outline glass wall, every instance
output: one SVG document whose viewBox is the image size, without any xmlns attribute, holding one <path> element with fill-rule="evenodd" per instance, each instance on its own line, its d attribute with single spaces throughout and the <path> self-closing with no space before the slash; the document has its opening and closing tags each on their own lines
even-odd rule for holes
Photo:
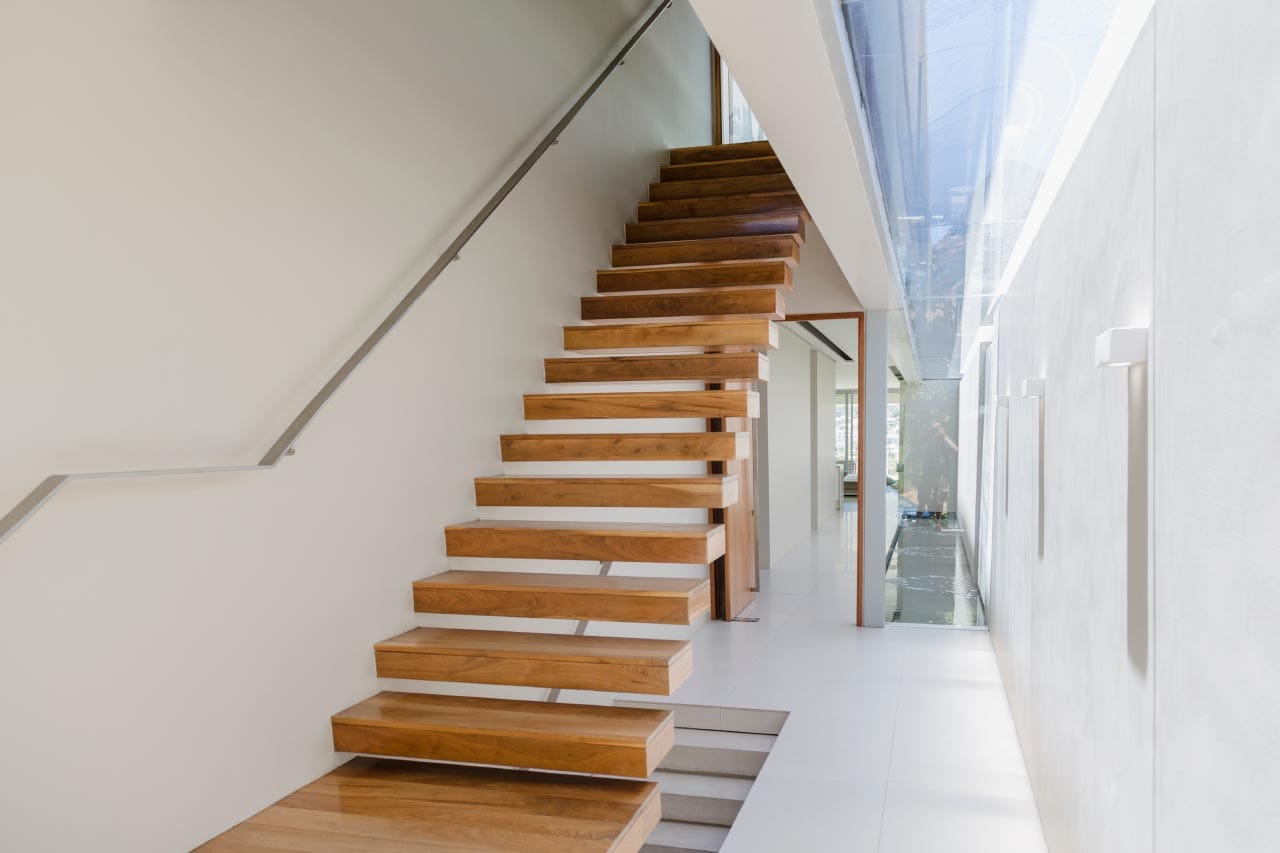
<svg viewBox="0 0 1280 853">
<path fill-rule="evenodd" d="M 956 378 L 968 341 L 985 317 L 1002 274 L 1119 0 L 843 0 L 844 21 L 870 131 L 870 144 L 891 240 L 900 270 L 908 322 L 925 379 Z"/>
</svg>

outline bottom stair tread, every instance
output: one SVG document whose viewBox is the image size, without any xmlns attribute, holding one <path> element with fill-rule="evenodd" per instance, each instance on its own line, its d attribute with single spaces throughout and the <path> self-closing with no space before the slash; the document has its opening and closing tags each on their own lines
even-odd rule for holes
<svg viewBox="0 0 1280 853">
<path fill-rule="evenodd" d="M 378 759 L 355 758 L 196 849 L 213 853 L 240 853 L 244 851 L 308 851 L 312 853 L 407 851 L 531 851 L 535 853 L 609 851 L 632 853 L 639 850 L 661 816 L 656 784 L 646 782 Z"/>
</svg>

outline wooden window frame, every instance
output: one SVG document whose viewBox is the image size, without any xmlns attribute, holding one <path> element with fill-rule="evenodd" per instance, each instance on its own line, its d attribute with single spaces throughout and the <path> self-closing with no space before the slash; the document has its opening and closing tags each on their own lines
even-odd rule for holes
<svg viewBox="0 0 1280 853">
<path fill-rule="evenodd" d="M 716 145 L 723 144 L 723 87 L 722 64 L 720 55 L 714 44 L 710 44 L 711 98 L 711 144 Z"/>
</svg>

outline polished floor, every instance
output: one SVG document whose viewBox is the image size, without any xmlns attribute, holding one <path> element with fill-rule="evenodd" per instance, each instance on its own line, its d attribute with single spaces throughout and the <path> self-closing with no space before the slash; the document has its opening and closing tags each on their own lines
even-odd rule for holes
<svg viewBox="0 0 1280 853">
<path fill-rule="evenodd" d="M 854 628 L 855 580 L 853 554 L 856 519 L 842 512 L 765 574 L 753 613 L 760 622 L 708 623 L 694 635 L 696 674 L 673 698 L 680 702 L 789 710 L 791 714 L 722 849 L 730 853 L 775 853 L 780 850 L 835 851 L 842 853 L 1040 853 L 1046 849 L 1032 793 L 987 631 L 895 625 L 876 630 Z"/>
<path fill-rule="evenodd" d="M 903 519 L 900 523 L 898 538 L 886 574 L 885 622 L 976 627 L 985 626 L 985 616 L 978 590 L 961 541 L 961 532 L 955 519 Z"/>
</svg>

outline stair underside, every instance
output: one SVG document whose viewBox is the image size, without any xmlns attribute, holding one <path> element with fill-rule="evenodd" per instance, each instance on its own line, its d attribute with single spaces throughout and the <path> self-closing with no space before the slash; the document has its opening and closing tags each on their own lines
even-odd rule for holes
<svg viewBox="0 0 1280 853">
<path fill-rule="evenodd" d="M 564 347 L 566 351 L 598 351 L 640 349 L 658 350 L 709 349 L 728 351 L 756 351 L 778 348 L 778 332 L 772 321 L 765 319 L 733 319 L 726 320 L 687 322 L 615 324 L 572 326 L 564 328 Z"/>
<path fill-rule="evenodd" d="M 660 290 L 735 288 L 743 286 L 773 285 L 789 290 L 793 289 L 792 265 L 785 260 L 727 260 L 710 262 L 676 263 L 661 265 L 635 265 L 597 271 L 597 292 L 612 293 Z"/>
<path fill-rule="evenodd" d="M 740 353 L 702 353 L 629 356 L 615 356 L 545 359 L 545 380 L 549 383 L 691 380 L 717 383 L 736 380 L 768 381 L 768 358 L 761 353 L 744 352 Z"/>
<path fill-rule="evenodd" d="M 511 476 L 480 478 L 475 479 L 476 506 L 630 507 L 658 507 L 725 508 L 736 503 L 738 496 L 738 479 L 736 475 L 709 475 L 698 477 L 658 477 L 635 475 L 622 477 L 577 477 Z"/>
<path fill-rule="evenodd" d="M 646 778 L 674 744 L 674 723 L 670 712 L 600 706 L 412 693 L 382 692 L 333 716 L 332 726 L 335 751 L 397 757 Z"/>
<path fill-rule="evenodd" d="M 660 818 L 658 786 L 648 782 L 357 757 L 196 849 L 210 853 L 241 853 L 275 851 L 319 853 L 403 853 L 410 850 L 492 852 L 518 850 L 533 853 L 637 852 Z"/>
<path fill-rule="evenodd" d="M 785 304 L 781 292 L 776 287 L 751 287 L 747 288 L 721 288 L 673 292 L 626 293 L 614 295 L 581 298 L 581 318 L 586 321 L 628 320 L 654 318 L 676 318 L 703 319 L 731 317 L 750 317 L 782 320 L 785 316 Z"/>
<path fill-rule="evenodd" d="M 741 390 L 709 391 L 572 393 L 524 395 L 524 417 L 530 420 L 581 419 L 714 418 L 753 418 L 759 415 L 759 396 L 757 392 Z"/>
<path fill-rule="evenodd" d="M 686 642 L 652 639 L 435 628 L 417 628 L 375 645 L 375 660 L 378 677 L 422 680 L 624 692 L 668 696 L 692 674 L 692 645 Z"/>
<path fill-rule="evenodd" d="M 610 263 L 619 268 L 649 265 L 691 263 L 736 262 L 767 260 L 781 260 L 792 266 L 798 263 L 800 242 L 793 234 L 661 241 L 613 245 Z"/>
<path fill-rule="evenodd" d="M 648 433 L 503 435 L 500 442 L 503 462 L 581 461 L 730 461 L 748 458 L 750 451 L 750 439 L 747 433 Z"/>
<path fill-rule="evenodd" d="M 449 556 L 474 557 L 587 560 L 596 561 L 706 564 L 724 555 L 725 547 L 724 526 L 715 524 L 668 524 L 483 520 L 445 527 L 446 551 Z"/>
<path fill-rule="evenodd" d="M 417 612 L 652 623 L 689 625 L 707 613 L 710 607 L 710 585 L 707 579 L 630 577 L 592 575 L 472 571 L 449 571 L 414 582 L 414 599 Z"/>
</svg>

